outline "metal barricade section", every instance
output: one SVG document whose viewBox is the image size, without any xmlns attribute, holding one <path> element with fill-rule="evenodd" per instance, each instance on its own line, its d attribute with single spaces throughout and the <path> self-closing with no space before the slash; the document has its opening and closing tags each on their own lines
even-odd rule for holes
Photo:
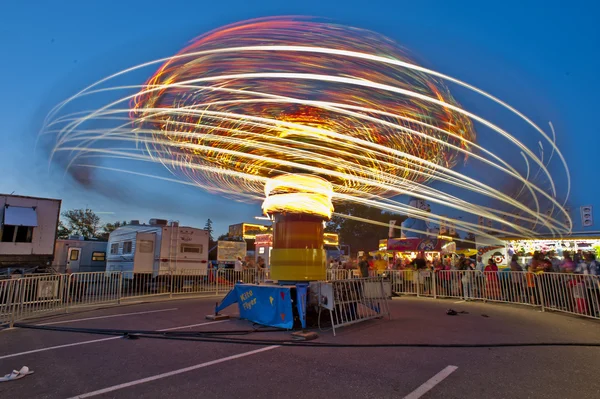
<svg viewBox="0 0 600 399">
<path fill-rule="evenodd" d="M 121 297 L 122 279 L 123 277 L 122 273 L 88 272 L 90 273 L 84 273 L 66 274 L 68 280 L 65 295 L 67 305 L 71 307 L 97 305 L 102 304 L 118 303 Z"/>
<path fill-rule="evenodd" d="M 140 273 L 122 272 L 121 297 L 123 299 L 135 299 L 143 297 L 146 298 L 156 296 L 169 296 L 172 291 L 173 280 L 170 272 L 162 272 L 160 273 Z"/>
<path fill-rule="evenodd" d="M 12 325 L 15 310 L 13 306 L 18 306 L 19 302 L 15 289 L 16 283 L 19 280 L 13 279 L 7 279 L 3 280 L 0 280 L 0 325 Z"/>
<path fill-rule="evenodd" d="M 538 295 L 540 304 L 544 310 L 548 309 L 593 318 L 600 318 L 600 281 L 599 276 L 578 274 L 550 273 L 541 273 L 536 276 L 538 287 Z"/>
<path fill-rule="evenodd" d="M 353 272 L 352 270 L 340 269 L 327 269 L 327 279 L 328 281 L 349 279 L 353 278 Z"/>
<path fill-rule="evenodd" d="M 316 290 L 318 293 L 318 306 L 329 311 L 334 337 L 338 328 L 354 324 L 359 322 L 390 315 L 388 300 L 391 294 L 391 285 L 380 278 L 372 277 L 374 278 L 357 278 L 314 283 L 311 286 L 311 290 Z"/>
<path fill-rule="evenodd" d="M 67 305 L 65 299 L 69 298 L 67 293 L 68 285 L 68 275 L 46 275 L 37 277 L 25 277 L 13 280 L 12 291 L 11 297 L 12 301 L 11 308 L 12 312 L 11 321 L 21 320 L 47 313 L 63 310 Z"/>
</svg>

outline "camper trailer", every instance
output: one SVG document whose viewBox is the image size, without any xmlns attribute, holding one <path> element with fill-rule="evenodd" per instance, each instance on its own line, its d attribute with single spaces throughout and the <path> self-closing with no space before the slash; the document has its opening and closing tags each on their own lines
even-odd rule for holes
<svg viewBox="0 0 600 399">
<path fill-rule="evenodd" d="M 53 256 L 61 203 L 61 200 L 12 195 L 0 195 L 0 269 L 15 268 L 26 270 L 35 270 L 40 271 L 50 266 Z"/>
<path fill-rule="evenodd" d="M 132 279 L 134 274 L 151 274 L 155 276 L 161 273 L 171 272 L 181 274 L 207 275 L 209 236 L 208 231 L 196 228 L 179 226 L 178 222 L 171 222 L 161 219 L 151 219 L 148 224 L 140 224 L 137 220 L 118 228 L 110 233 L 107 249 L 106 272 L 125 272 L 124 276 Z"/>
<path fill-rule="evenodd" d="M 103 272 L 106 268 L 106 261 L 107 241 L 85 240 L 83 236 L 71 236 L 67 239 L 60 239 L 56 241 L 54 260 L 52 264 L 52 269 L 56 272 L 63 273 L 68 270 L 74 273 L 81 272 Z"/>
</svg>

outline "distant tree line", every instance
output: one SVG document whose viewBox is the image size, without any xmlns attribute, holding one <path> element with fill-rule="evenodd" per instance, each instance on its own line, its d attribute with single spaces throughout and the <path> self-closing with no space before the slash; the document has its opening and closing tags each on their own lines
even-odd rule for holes
<svg viewBox="0 0 600 399">
<path fill-rule="evenodd" d="M 62 218 L 59 222 L 57 236 L 60 239 L 67 239 L 69 236 L 76 235 L 82 236 L 87 239 L 108 240 L 109 234 L 117 228 L 127 224 L 126 221 L 101 224 L 100 217 L 95 214 L 91 209 L 78 209 L 68 210 L 61 213 Z"/>
</svg>

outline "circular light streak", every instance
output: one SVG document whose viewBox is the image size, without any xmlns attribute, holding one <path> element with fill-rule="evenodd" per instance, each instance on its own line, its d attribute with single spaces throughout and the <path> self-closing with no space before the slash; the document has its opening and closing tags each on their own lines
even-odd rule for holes
<svg viewBox="0 0 600 399">
<path fill-rule="evenodd" d="M 556 144 L 552 126 L 552 138 L 522 113 L 480 89 L 439 72 L 417 65 L 395 42 L 373 32 L 301 18 L 277 17 L 242 22 L 212 31 L 197 38 L 176 55 L 132 67 L 108 77 L 88 87 L 56 106 L 48 115 L 42 133 L 56 135 L 53 156 L 60 152 L 69 154 L 68 167 L 91 167 L 180 182 L 243 200 L 262 201 L 265 188 L 290 175 L 321 177 L 332 186 L 327 201 L 350 201 L 439 222 L 443 216 L 417 210 L 395 200 L 395 196 L 410 193 L 432 203 L 486 218 L 503 227 L 484 228 L 473 222 L 451 218 L 457 229 L 481 234 L 510 232 L 528 236 L 541 228 L 555 235 L 569 233 L 571 222 L 564 204 L 571 188 L 567 165 Z M 509 110 L 542 137 L 533 150 L 497 124 L 459 106 L 444 82 L 461 86 Z M 519 193 L 506 193 L 482 179 L 454 170 L 455 165 L 470 158 L 481 167 L 500 173 L 520 185 Z M 519 170 L 516 159 L 507 160 L 475 142 L 474 122 L 501 138 L 523 156 L 526 171 Z M 162 163 L 175 175 L 175 179 L 88 161 L 98 157 Z M 69 107 L 90 97 L 122 91 L 129 94 L 96 109 L 67 113 Z M 144 85 L 106 86 L 110 82 L 146 67 L 159 68 Z M 548 166 L 555 154 L 564 167 L 566 191 L 560 194 Z M 460 189 L 465 195 L 451 194 L 427 184 L 432 181 Z M 502 207 L 490 207 L 486 198 L 501 202 Z M 550 157 L 543 159 L 544 144 L 551 147 Z M 330 213 L 326 202 L 318 212 Z"/>
<path fill-rule="evenodd" d="M 465 153 L 459 153 L 456 148 L 468 150 L 475 137 L 473 125 L 468 117 L 447 107 L 458 105 L 444 85 L 425 73 L 391 64 L 339 54 L 327 54 L 293 50 L 294 46 L 313 47 L 317 46 L 363 53 L 375 53 L 382 57 L 414 64 L 394 42 L 378 34 L 344 26 L 284 18 L 245 22 L 213 31 L 194 40 L 191 44 L 161 66 L 134 100 L 132 114 L 137 129 L 156 131 L 149 153 L 169 151 L 172 159 L 185 164 L 204 165 L 243 172 L 247 177 L 226 175 L 204 169 L 174 168 L 172 163 L 165 163 L 168 168 L 209 189 L 227 188 L 244 192 L 261 193 L 264 187 L 253 176 L 269 178 L 288 173 L 309 173 L 321 175 L 333 184 L 336 192 L 359 194 L 384 194 L 387 190 L 379 185 L 369 184 L 372 179 L 385 183 L 400 181 L 422 183 L 430 178 L 430 166 L 420 164 L 421 159 L 446 168 L 452 168 Z M 408 90 L 425 97 L 439 100 L 435 104 L 414 96 L 399 96 L 385 86 Z M 205 53 L 196 57 L 194 53 L 258 45 L 265 48 L 251 51 Z M 404 153 L 412 157 L 382 154 L 369 144 Z M 278 46 L 293 47 L 285 51 L 271 51 Z M 205 80 L 195 85 L 198 78 Z"/>
</svg>

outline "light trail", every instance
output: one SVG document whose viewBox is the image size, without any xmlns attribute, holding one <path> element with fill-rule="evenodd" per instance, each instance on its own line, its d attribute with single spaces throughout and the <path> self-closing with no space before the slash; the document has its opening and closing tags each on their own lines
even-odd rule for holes
<svg viewBox="0 0 600 399">
<path fill-rule="evenodd" d="M 152 61 L 118 72 L 89 86 L 57 105 L 47 116 L 40 136 L 56 137 L 51 159 L 59 153 L 68 155 L 67 168 L 84 167 L 180 182 L 241 200 L 262 200 L 264 185 L 280 174 L 305 173 L 321 176 L 332 183 L 334 202 L 354 202 L 427 220 L 453 222 L 461 230 L 486 235 L 507 231 L 417 210 L 393 199 L 407 193 L 450 209 L 484 217 L 519 235 L 533 236 L 540 230 L 557 236 L 570 233 L 571 220 L 564 207 L 570 191 L 569 169 L 555 142 L 556 134 L 551 123 L 552 140 L 542 129 L 518 110 L 480 89 L 452 77 L 414 64 L 389 40 L 370 32 L 326 24 L 283 18 L 226 27 L 203 36 L 175 56 Z M 461 86 L 515 114 L 540 136 L 541 157 L 503 127 L 461 107 L 438 78 Z M 525 172 L 475 141 L 474 122 L 484 127 L 517 148 L 525 160 Z M 499 172 L 522 187 L 517 194 L 503 192 L 487 182 L 454 169 L 460 158 L 472 160 L 479 169 Z M 80 163 L 87 158 L 161 163 L 175 178 L 168 178 L 108 166 Z M 157 64 L 162 66 L 145 85 L 102 86 L 117 77 Z M 81 101 L 123 91 L 132 92 L 95 109 L 61 113 Z M 565 170 L 565 193 L 559 193 L 549 168 L 555 154 Z M 429 185 L 438 182 L 459 191 L 454 195 Z M 543 142 L 549 142 L 550 156 L 544 161 Z M 498 200 L 502 207 L 489 207 L 489 199 Z M 89 123 L 101 123 L 110 127 L 88 128 Z M 546 203 L 551 215 L 540 213 Z M 512 223 L 504 216 L 510 212 L 514 217 Z M 131 143 L 132 147 L 112 147 Z M 257 38 L 264 44 L 255 46 Z"/>
<path fill-rule="evenodd" d="M 218 141 L 228 142 L 232 142 L 232 139 L 228 137 L 221 137 L 219 136 L 215 137 L 207 134 L 203 136 L 205 141 L 212 138 Z M 496 190 L 497 191 L 491 191 L 491 195 L 495 196 L 499 198 L 508 198 L 509 204 L 512 199 L 508 197 L 502 193 Z M 521 207 L 522 211 L 531 213 L 533 215 L 538 215 L 538 212 L 533 212 L 526 207 Z M 319 169 L 311 169 L 312 172 L 328 173 L 330 172 Z M 443 169 L 460 177 L 461 175 L 448 169 L 444 168 Z M 186 135 L 186 133 L 172 132 L 168 132 L 169 134 Z M 432 171 L 435 172 L 436 165 L 431 163 L 427 163 L 428 165 L 432 165 Z M 264 148 L 266 147 L 254 144 L 256 148 L 266 149 Z M 394 189 L 386 186 L 385 190 L 394 191 Z M 408 157 L 410 156 L 406 154 L 400 153 L 399 155 Z M 355 146 L 354 149 L 360 150 L 361 146 Z M 443 197 L 440 201 L 440 204 L 447 199 Z M 419 163 L 427 162 L 428 161 L 418 160 L 418 164 Z M 341 176 L 342 179 L 349 179 L 350 177 Z M 321 133 L 327 134 L 331 132 L 321 131 Z M 380 157 L 384 154 L 378 152 L 378 157 Z M 492 189 L 488 186 L 483 187 L 488 190 Z M 543 194 L 546 194 L 538 188 L 535 188 Z M 518 207 L 521 204 L 515 203 L 512 204 Z M 302 167 L 302 165 L 291 165 L 297 167 Z M 191 145 L 187 144 L 182 147 L 188 147 Z M 344 138 L 339 135 L 335 138 Z M 238 153 L 239 156 L 244 156 L 244 154 Z M 403 192 L 396 192 L 396 194 L 400 194 Z M 292 124 L 291 127 L 298 127 Z M 217 149 L 216 152 L 223 152 Z M 265 160 L 265 157 L 262 157 L 262 160 Z M 247 117 L 248 119 L 252 119 L 251 117 Z M 323 160 L 323 162 L 327 162 L 327 160 Z M 265 119 L 263 118 L 255 118 L 258 119 Z M 226 152 L 231 153 L 231 150 Z M 161 111 L 159 110 L 152 110 L 155 111 Z M 337 177 L 340 177 L 339 173 Z M 437 167 L 439 169 L 443 168 Z M 261 190 L 263 189 L 259 187 Z M 289 163 L 286 164 L 290 165 Z"/>
</svg>

